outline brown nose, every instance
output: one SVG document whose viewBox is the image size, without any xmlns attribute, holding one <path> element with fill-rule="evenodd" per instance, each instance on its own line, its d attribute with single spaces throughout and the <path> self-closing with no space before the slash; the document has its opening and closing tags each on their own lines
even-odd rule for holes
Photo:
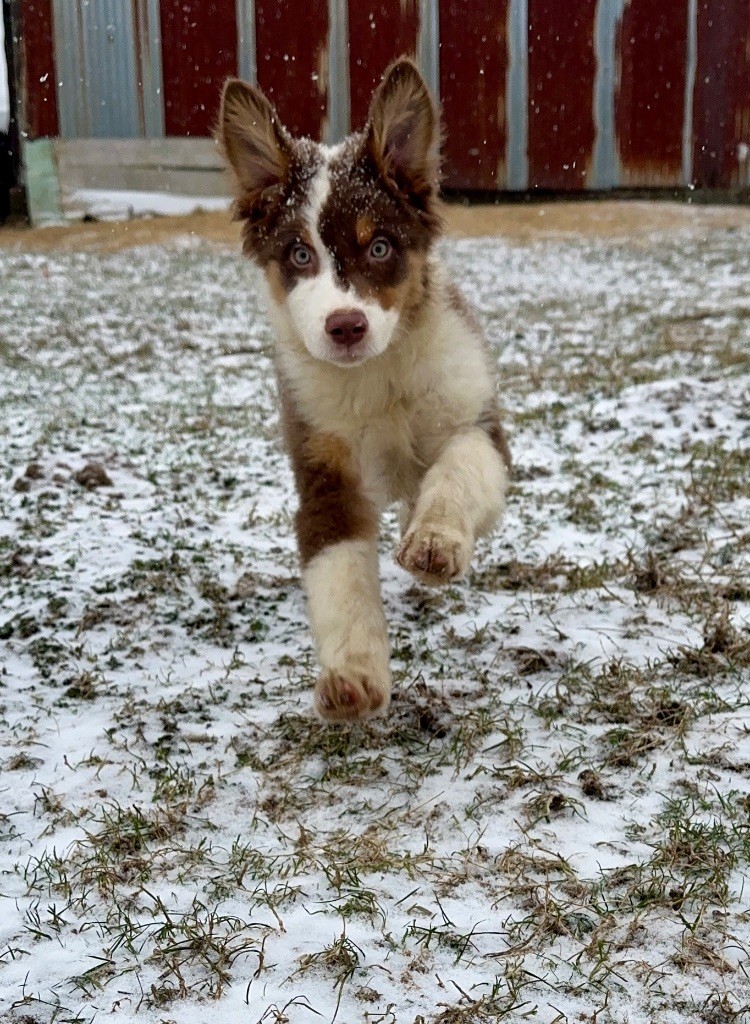
<svg viewBox="0 0 750 1024">
<path fill-rule="evenodd" d="M 350 347 L 363 338 L 368 329 L 368 322 L 365 314 L 357 310 L 336 310 L 327 317 L 325 325 L 326 332 L 335 343 L 345 346 Z"/>
</svg>

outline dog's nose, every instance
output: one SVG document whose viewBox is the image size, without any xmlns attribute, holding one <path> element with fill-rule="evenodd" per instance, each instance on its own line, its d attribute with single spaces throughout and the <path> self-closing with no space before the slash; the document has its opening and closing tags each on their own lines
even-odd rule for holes
<svg viewBox="0 0 750 1024">
<path fill-rule="evenodd" d="M 325 325 L 326 332 L 335 343 L 345 346 L 350 347 L 363 338 L 368 329 L 368 322 L 366 316 L 359 310 L 336 310 L 327 317 Z"/>
</svg>

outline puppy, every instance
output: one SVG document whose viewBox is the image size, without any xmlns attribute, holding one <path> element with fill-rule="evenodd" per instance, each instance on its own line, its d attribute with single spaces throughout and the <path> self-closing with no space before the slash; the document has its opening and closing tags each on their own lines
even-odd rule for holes
<svg viewBox="0 0 750 1024">
<path fill-rule="evenodd" d="M 285 437 L 299 497 L 296 530 L 310 623 L 321 667 L 314 694 L 317 711 L 328 722 L 362 721 L 387 709 L 391 690 L 388 635 L 379 589 L 377 543 L 380 512 L 391 502 L 401 502 L 403 534 L 396 561 L 424 584 L 443 585 L 467 571 L 476 538 L 492 528 L 503 509 L 510 468 L 509 451 L 497 411 L 491 363 L 482 333 L 435 250 L 442 229 L 438 195 L 440 134 L 436 112 L 423 79 L 413 61 L 402 58 L 389 67 L 373 98 L 366 128 L 332 147 L 290 135 L 261 91 L 240 80 L 229 80 L 224 88 L 217 136 L 233 179 L 236 217 L 243 222 L 243 250 L 262 270 L 269 313 L 277 336 L 276 365 Z"/>
</svg>

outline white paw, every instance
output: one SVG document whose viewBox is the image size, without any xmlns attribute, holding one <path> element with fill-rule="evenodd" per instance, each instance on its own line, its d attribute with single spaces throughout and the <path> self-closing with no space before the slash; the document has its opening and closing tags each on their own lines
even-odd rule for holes
<svg viewBox="0 0 750 1024">
<path fill-rule="evenodd" d="M 473 550 L 473 542 L 466 534 L 454 528 L 437 526 L 428 524 L 417 524 L 408 531 L 396 555 L 396 559 L 401 566 L 428 585 L 441 585 L 449 582 L 467 571 Z"/>
<path fill-rule="evenodd" d="M 318 680 L 315 689 L 315 707 L 320 716 L 327 722 L 351 722 L 362 721 L 385 712 L 389 706 L 391 687 L 389 673 L 364 670 L 358 667 L 323 670 Z"/>
</svg>

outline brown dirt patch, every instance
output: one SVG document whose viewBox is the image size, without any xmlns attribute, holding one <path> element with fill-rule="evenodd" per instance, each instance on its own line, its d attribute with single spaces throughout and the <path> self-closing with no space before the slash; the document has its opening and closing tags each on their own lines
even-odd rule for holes
<svg viewBox="0 0 750 1024">
<path fill-rule="evenodd" d="M 682 203 L 615 200 L 597 201 L 589 201 L 467 206 L 452 203 L 446 207 L 448 232 L 453 237 L 476 237 L 499 236 L 522 242 L 548 238 L 574 237 L 647 239 L 651 234 L 692 233 L 703 235 L 734 228 L 750 228 L 750 208 L 738 206 L 695 206 Z M 146 245 L 164 244 L 178 237 L 193 236 L 213 243 L 239 245 L 239 228 L 225 212 L 196 212 L 188 215 L 170 217 L 138 218 L 121 222 L 76 222 L 66 225 L 42 228 L 8 227 L 0 229 L 0 247 L 17 247 L 27 251 L 80 250 L 111 252 Z"/>
</svg>

